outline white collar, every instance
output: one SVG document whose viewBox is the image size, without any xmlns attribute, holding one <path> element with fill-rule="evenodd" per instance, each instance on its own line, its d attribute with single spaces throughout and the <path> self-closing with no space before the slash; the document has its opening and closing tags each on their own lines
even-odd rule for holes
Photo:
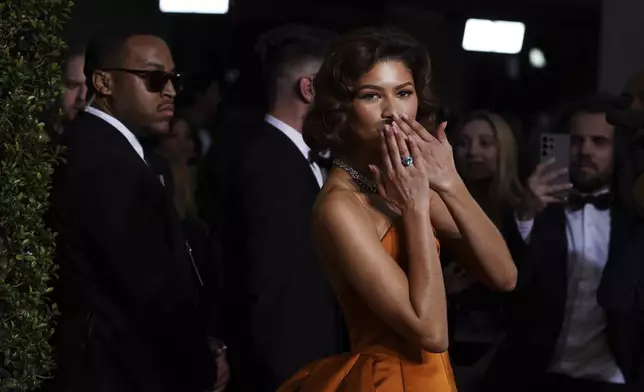
<svg viewBox="0 0 644 392">
<path fill-rule="evenodd" d="M 580 196 L 585 197 L 594 197 L 602 195 L 610 192 L 611 191 L 609 187 L 607 187 L 600 190 L 592 192 L 593 193 L 578 193 Z"/>
<path fill-rule="evenodd" d="M 610 192 L 610 188 L 606 187 L 608 188 L 601 189 L 603 190 L 598 191 L 593 194 L 595 196 L 597 196 L 608 193 Z"/>
<path fill-rule="evenodd" d="M 96 116 L 100 118 L 108 123 L 118 130 L 127 140 L 136 152 L 141 158 L 145 163 L 144 151 L 142 145 L 133 133 L 120 121 L 114 117 L 108 114 L 101 110 L 91 106 L 87 106 L 85 109 L 86 112 Z"/>
<path fill-rule="evenodd" d="M 265 121 L 279 130 L 287 136 L 297 147 L 308 161 L 309 157 L 310 148 L 305 142 L 301 133 L 289 125 L 275 117 L 269 114 L 265 114 Z"/>
</svg>

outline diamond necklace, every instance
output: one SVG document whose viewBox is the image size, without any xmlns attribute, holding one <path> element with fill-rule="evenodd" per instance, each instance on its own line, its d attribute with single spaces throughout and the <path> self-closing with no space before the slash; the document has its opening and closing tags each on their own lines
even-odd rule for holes
<svg viewBox="0 0 644 392">
<path fill-rule="evenodd" d="M 352 167 L 343 161 L 337 158 L 333 159 L 333 165 L 344 170 L 362 187 L 370 192 L 374 193 L 378 193 L 377 189 L 377 185 L 375 181 L 370 180 L 356 170 Z"/>
</svg>

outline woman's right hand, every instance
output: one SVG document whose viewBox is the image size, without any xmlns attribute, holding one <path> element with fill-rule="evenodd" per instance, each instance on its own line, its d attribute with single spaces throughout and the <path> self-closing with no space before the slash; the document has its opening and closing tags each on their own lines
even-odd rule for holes
<svg viewBox="0 0 644 392">
<path fill-rule="evenodd" d="M 429 210 L 430 190 L 424 159 L 415 140 L 408 137 L 402 132 L 386 124 L 381 134 L 381 145 L 382 155 L 381 166 L 369 165 L 376 179 L 379 194 L 403 213 L 409 210 Z M 411 156 L 414 162 L 408 166 L 403 165 L 403 158 Z"/>
</svg>

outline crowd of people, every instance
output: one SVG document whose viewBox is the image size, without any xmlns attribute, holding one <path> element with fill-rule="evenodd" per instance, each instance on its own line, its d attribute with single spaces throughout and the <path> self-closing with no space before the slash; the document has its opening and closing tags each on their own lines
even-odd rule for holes
<svg viewBox="0 0 644 392">
<path fill-rule="evenodd" d="M 57 367 L 46 391 L 231 391 L 235 392 L 428 391 L 641 391 L 644 387 L 644 222 L 629 193 L 632 185 L 632 134 L 606 121 L 616 98 L 602 93 L 572 102 L 545 128 L 519 134 L 502 115 L 480 109 L 462 116 L 453 124 L 444 120 L 431 88 L 432 66 L 426 48 L 407 33 L 391 28 L 367 28 L 341 35 L 306 26 L 284 25 L 264 33 L 257 44 L 268 105 L 263 112 L 218 111 L 224 98 L 221 78 L 207 72 L 185 86 L 166 42 L 154 33 L 121 26 L 98 33 L 83 50 L 70 50 L 65 65 L 66 91 L 61 100 L 66 121 L 50 130 L 51 141 L 66 146 L 64 159 L 54 176 L 48 222 L 57 235 L 58 278 L 53 296 L 60 309 L 54 342 Z M 568 167 L 557 166 L 556 159 L 542 160 L 541 133 L 568 135 Z"/>
</svg>

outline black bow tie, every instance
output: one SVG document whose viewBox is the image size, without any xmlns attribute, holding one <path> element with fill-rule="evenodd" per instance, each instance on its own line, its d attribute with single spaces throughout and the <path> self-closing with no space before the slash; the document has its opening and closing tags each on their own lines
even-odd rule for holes
<svg viewBox="0 0 644 392">
<path fill-rule="evenodd" d="M 594 206 L 597 210 L 607 210 L 610 206 L 613 200 L 613 196 L 609 193 L 604 193 L 599 195 L 587 195 L 571 194 L 568 198 L 568 203 L 571 209 L 576 210 L 582 209 L 586 204 L 590 204 Z"/>
<path fill-rule="evenodd" d="M 308 157 L 309 164 L 310 163 L 316 163 L 318 159 L 319 161 L 320 156 L 315 152 L 313 150 L 309 150 Z"/>
<path fill-rule="evenodd" d="M 317 163 L 320 167 L 325 169 L 330 170 L 330 169 L 332 165 L 332 160 L 324 157 L 310 149 L 308 159 L 310 164 Z"/>
</svg>

